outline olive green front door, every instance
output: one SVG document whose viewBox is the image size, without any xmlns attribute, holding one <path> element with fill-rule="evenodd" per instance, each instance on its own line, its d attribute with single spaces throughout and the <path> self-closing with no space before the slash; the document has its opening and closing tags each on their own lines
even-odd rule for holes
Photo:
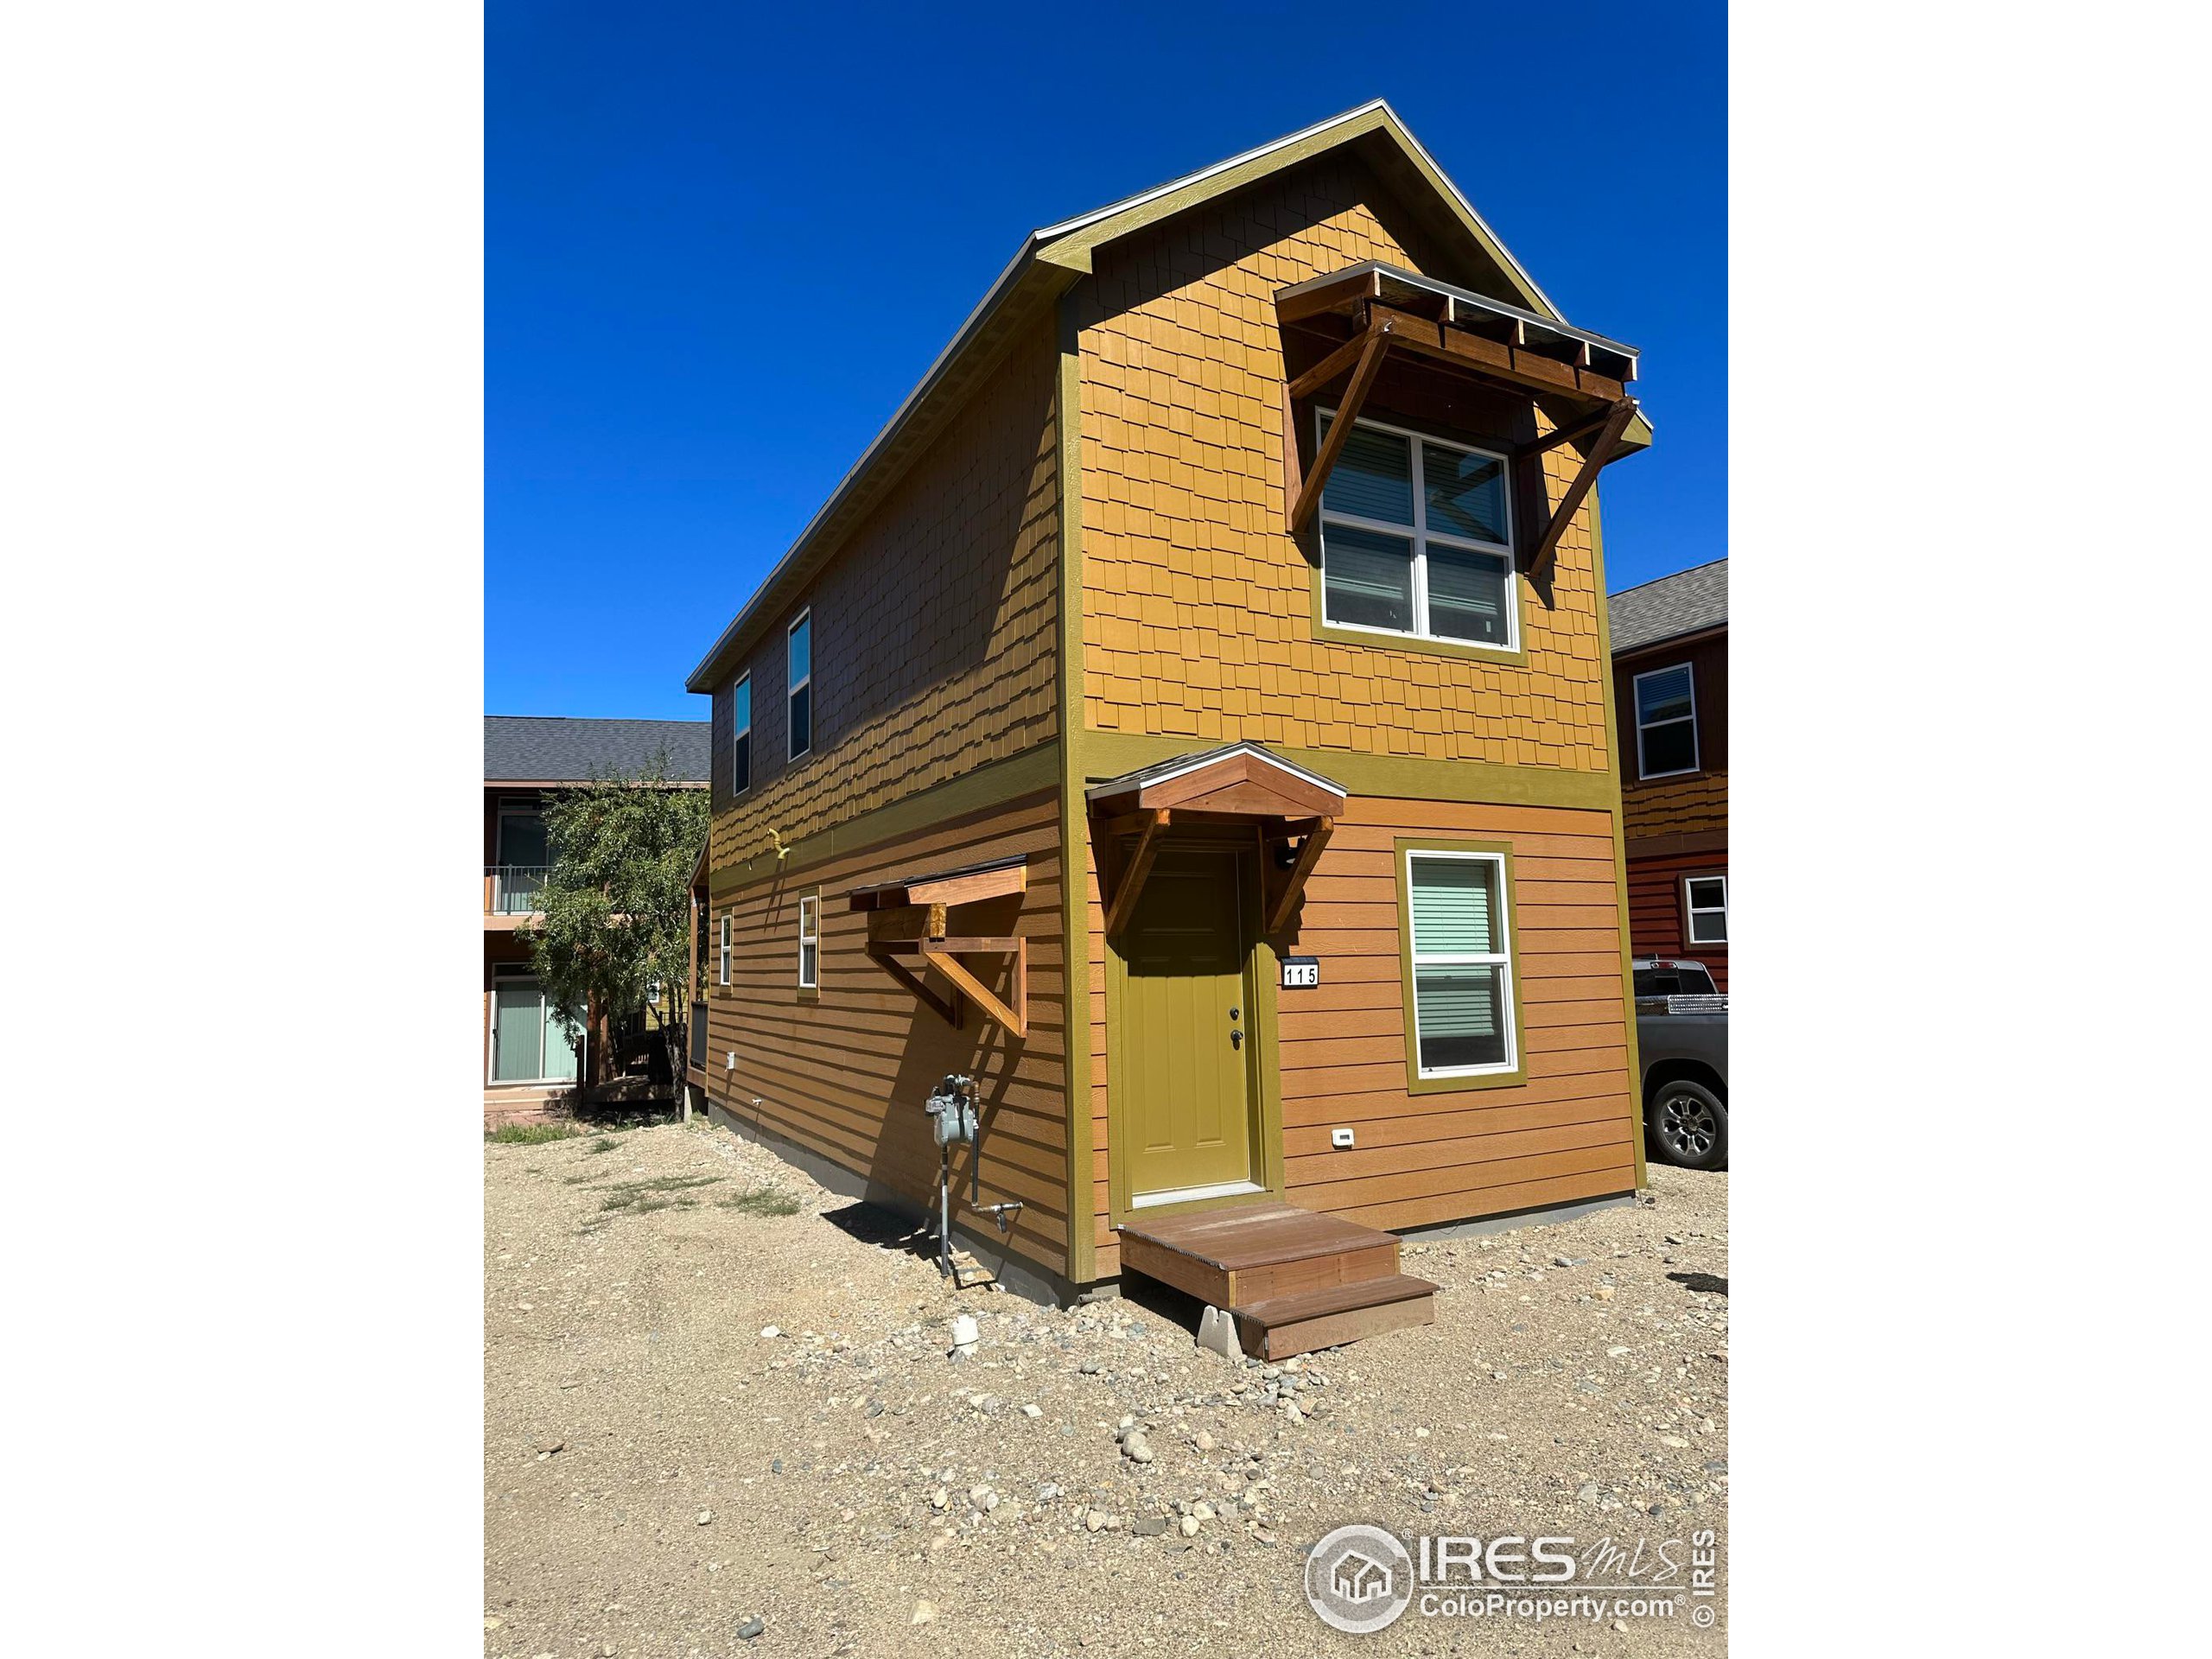
<svg viewBox="0 0 2212 1659">
<path fill-rule="evenodd" d="M 1157 855 L 1119 942 L 1121 1007 L 1117 1035 L 1127 1065 L 1117 1069 L 1112 1135 L 1124 1136 L 1128 1202 L 1160 1201 L 1162 1195 L 1205 1196 L 1260 1180 L 1255 1159 L 1256 1102 L 1249 855 L 1233 846 L 1165 848 Z"/>
</svg>

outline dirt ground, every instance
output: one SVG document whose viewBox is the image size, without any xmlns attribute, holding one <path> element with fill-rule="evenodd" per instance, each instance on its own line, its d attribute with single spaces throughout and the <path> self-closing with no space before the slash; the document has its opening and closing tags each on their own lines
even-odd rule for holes
<svg viewBox="0 0 2212 1659">
<path fill-rule="evenodd" d="M 1437 1321 L 1271 1369 L 1195 1348 L 1196 1306 L 1170 1295 L 1053 1311 L 988 1288 L 956 1293 L 898 1230 L 724 1128 L 674 1124 L 542 1145 L 486 1146 L 485 1652 L 503 1656 L 1127 1654 L 1203 1643 L 1223 1653 L 1722 1654 L 1726 1643 L 1726 1178 L 1655 1166 L 1641 1201 L 1567 1223 L 1405 1247 L 1404 1268 L 1441 1284 Z M 1719 1595 L 1662 1618 L 1405 1615 L 1384 1632 L 1353 1637 L 1324 1627 L 1302 1595 L 1303 1551 L 1350 1521 L 1416 1534 L 1560 1535 L 1618 1552 L 1605 1579 L 1644 1586 L 1669 1553 L 1688 1580 L 1687 1541 L 1700 1528 L 1718 1535 Z M 982 1325 L 973 1357 L 950 1356 L 950 1320 L 964 1310 Z M 1148 1461 L 1116 1443 L 1124 1422 L 1140 1430 Z"/>
</svg>

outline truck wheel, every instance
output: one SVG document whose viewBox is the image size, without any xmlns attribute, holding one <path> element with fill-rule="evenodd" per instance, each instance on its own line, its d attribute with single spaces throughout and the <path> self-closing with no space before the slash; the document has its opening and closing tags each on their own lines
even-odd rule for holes
<svg viewBox="0 0 2212 1659">
<path fill-rule="evenodd" d="M 1687 1080 L 1662 1084 L 1653 1094 L 1647 1119 L 1652 1139 L 1666 1161 L 1690 1169 L 1709 1171 L 1724 1167 L 1727 1153 L 1727 1111 L 1719 1099 L 1704 1087 Z"/>
</svg>

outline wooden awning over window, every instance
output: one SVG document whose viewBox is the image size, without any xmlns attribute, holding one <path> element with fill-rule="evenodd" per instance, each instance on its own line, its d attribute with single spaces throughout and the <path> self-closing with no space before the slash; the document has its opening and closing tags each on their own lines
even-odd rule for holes
<svg viewBox="0 0 2212 1659">
<path fill-rule="evenodd" d="M 1284 289 L 1275 296 L 1278 320 L 1285 332 L 1308 335 L 1326 350 L 1313 365 L 1286 381 L 1283 395 L 1291 531 L 1302 533 L 1317 511 L 1328 477 L 1389 354 L 1415 358 L 1537 402 L 1554 418 L 1552 432 L 1513 451 L 1516 464 L 1567 442 L 1582 446 L 1583 464 L 1548 518 L 1527 561 L 1530 575 L 1540 576 L 1603 467 L 1633 447 L 1623 442 L 1641 416 L 1637 401 L 1626 391 L 1637 372 L 1638 353 L 1633 348 L 1457 287 L 1367 260 L 1341 271 Z M 1301 465 L 1294 414 L 1295 403 L 1340 384 L 1338 413 L 1308 468 Z"/>
<path fill-rule="evenodd" d="M 855 888 L 849 894 L 849 910 L 868 912 L 867 954 L 897 981 L 955 1027 L 961 1024 L 960 999 L 964 996 L 1019 1039 L 1027 1037 L 1027 951 L 1026 939 L 1016 936 L 952 932 L 952 910 L 1027 892 L 1026 857 L 1016 856 Z M 1012 959 L 1008 999 L 1002 1001 L 960 957 L 968 956 L 1007 956 Z M 925 976 L 933 967 L 954 987 L 950 996 L 942 997 L 930 988 Z M 919 973 L 901 958 L 910 955 L 919 959 Z"/>
<path fill-rule="evenodd" d="M 1117 936 L 1132 915 L 1164 834 L 1177 827 L 1249 827 L 1262 846 L 1265 932 L 1275 933 L 1287 923 L 1348 797 L 1341 785 L 1249 742 L 1183 756 L 1090 785 L 1085 792 L 1098 851 L 1107 937 Z M 1291 850 L 1286 868 L 1272 855 L 1278 847 Z"/>
</svg>

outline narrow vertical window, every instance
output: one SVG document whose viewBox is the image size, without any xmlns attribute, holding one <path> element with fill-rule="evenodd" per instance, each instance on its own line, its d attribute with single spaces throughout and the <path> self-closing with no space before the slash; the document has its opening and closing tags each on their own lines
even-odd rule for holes
<svg viewBox="0 0 2212 1659">
<path fill-rule="evenodd" d="M 732 757 L 730 793 L 733 797 L 743 794 L 750 786 L 752 748 L 752 716 L 749 672 L 738 679 L 732 693 Z"/>
<path fill-rule="evenodd" d="M 795 760 L 811 750 L 810 653 L 810 607 L 792 622 L 787 632 L 787 661 L 789 759 Z"/>
<path fill-rule="evenodd" d="M 817 988 L 818 981 L 819 932 L 819 895 L 802 896 L 798 902 L 798 931 L 799 938 L 798 984 L 802 988 Z"/>
<path fill-rule="evenodd" d="M 1418 1074 L 1423 1077 L 1463 1076 L 1512 1070 L 1516 1054 L 1503 856 L 1494 853 L 1411 851 L 1406 853 L 1410 930 L 1411 993 Z"/>
<path fill-rule="evenodd" d="M 1693 673 L 1689 664 L 1684 664 L 1635 676 L 1633 683 L 1637 719 L 1639 778 L 1650 779 L 1695 772 L 1699 766 Z"/>
<path fill-rule="evenodd" d="M 1728 908 L 1726 879 L 1722 874 L 1689 876 L 1684 880 L 1684 907 L 1687 924 L 1687 941 L 1693 945 L 1728 942 Z"/>
<path fill-rule="evenodd" d="M 717 984 L 726 987 L 731 984 L 733 947 L 733 924 L 731 916 L 725 914 L 719 922 L 718 971 Z"/>
</svg>

